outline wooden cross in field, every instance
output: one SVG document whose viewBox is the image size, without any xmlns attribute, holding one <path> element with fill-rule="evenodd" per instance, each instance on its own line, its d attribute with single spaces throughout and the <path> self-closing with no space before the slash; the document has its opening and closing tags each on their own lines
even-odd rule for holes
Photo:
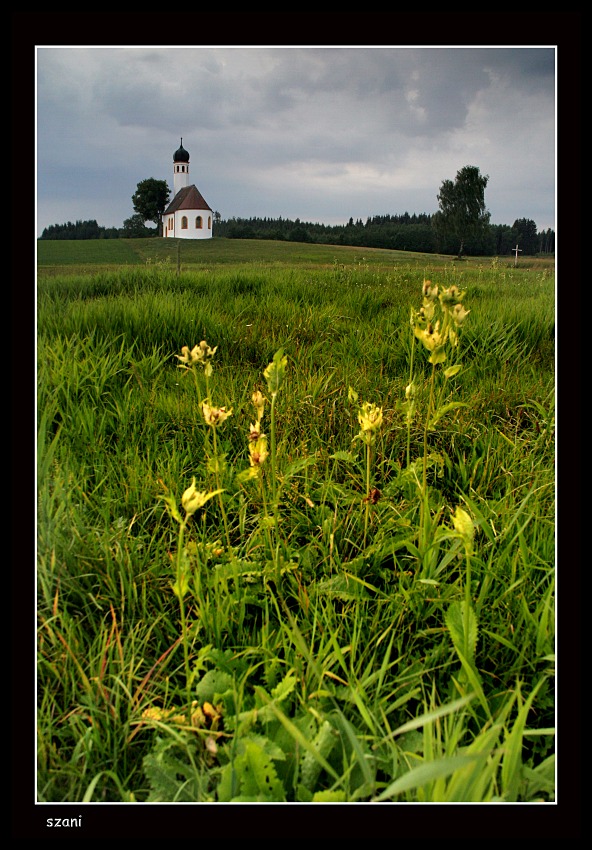
<svg viewBox="0 0 592 850">
<path fill-rule="evenodd" d="M 518 244 L 517 244 L 514 249 L 512 249 L 515 253 L 515 266 L 517 265 L 518 253 L 523 251 L 521 250 L 523 249 L 519 249 Z"/>
</svg>

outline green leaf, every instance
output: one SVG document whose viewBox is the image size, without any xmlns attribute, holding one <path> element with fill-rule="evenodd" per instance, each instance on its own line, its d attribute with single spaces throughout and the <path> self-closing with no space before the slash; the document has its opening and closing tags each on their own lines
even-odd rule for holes
<svg viewBox="0 0 592 850">
<path fill-rule="evenodd" d="M 230 675 L 214 668 L 206 673 L 196 686 L 195 691 L 198 700 L 203 703 L 205 701 L 212 702 L 216 701 L 216 696 L 221 696 L 233 688 L 233 680 Z"/>
<path fill-rule="evenodd" d="M 206 466 L 208 472 L 214 475 L 217 474 L 221 476 L 225 473 L 226 467 L 226 454 L 222 453 L 216 457 L 208 457 Z"/>
<path fill-rule="evenodd" d="M 239 485 L 255 479 L 259 476 L 259 471 L 257 467 L 249 467 L 236 474 L 235 478 L 235 482 Z"/>
<path fill-rule="evenodd" d="M 466 622 L 466 609 L 465 602 L 456 601 L 450 605 L 446 614 L 446 625 L 449 631 L 455 647 L 464 653 L 468 653 L 467 659 L 470 663 L 474 663 L 478 632 L 477 619 L 472 607 L 469 607 L 468 618 L 468 634 L 465 634 Z"/>
<path fill-rule="evenodd" d="M 147 802 L 199 802 L 198 779 L 193 761 L 184 743 L 168 739 L 157 738 L 156 744 L 153 751 L 144 758 L 143 763 L 144 772 L 151 788 Z"/>
<path fill-rule="evenodd" d="M 459 363 L 455 365 L 451 366 L 444 370 L 444 375 L 446 379 L 448 379 L 456 375 L 461 371 L 462 367 Z"/>
<path fill-rule="evenodd" d="M 189 590 L 189 581 L 186 574 L 181 574 L 178 580 L 171 584 L 172 589 L 175 594 L 179 599 L 183 599 L 187 594 Z"/>
<path fill-rule="evenodd" d="M 534 769 L 529 768 L 525 766 L 523 769 L 523 778 L 526 789 L 523 796 L 526 798 L 526 802 L 532 801 L 535 797 L 541 793 L 548 794 L 553 800 L 555 796 L 555 755 L 554 753 Z"/>
<path fill-rule="evenodd" d="M 340 573 L 320 582 L 315 586 L 315 590 L 320 593 L 323 597 L 331 597 L 340 599 L 344 601 L 358 599 L 367 596 L 366 590 L 358 584 L 354 584 L 349 575 Z"/>
<path fill-rule="evenodd" d="M 331 455 L 330 454 L 330 459 L 336 460 L 340 460 L 348 463 L 352 463 L 356 462 L 356 458 L 351 452 L 340 450 Z"/>
<path fill-rule="evenodd" d="M 301 458 L 289 464 L 283 474 L 284 481 L 287 481 L 291 477 L 299 473 L 316 462 L 316 457 L 314 455 L 302 458 Z"/>
<path fill-rule="evenodd" d="M 284 678 L 272 691 L 272 696 L 275 701 L 280 703 L 283 701 L 293 692 L 298 681 L 295 675 L 291 674 L 287 674 Z"/>
<path fill-rule="evenodd" d="M 516 802 L 518 798 L 518 793 L 523 776 L 522 754 L 523 750 L 523 739 L 528 715 L 537 692 L 543 683 L 540 679 L 537 685 L 521 707 L 513 726 L 504 743 L 504 753 L 501 772 L 502 792 L 505 800 L 509 802 Z M 520 689 L 518 684 L 518 699 L 521 700 Z"/>
<path fill-rule="evenodd" d="M 428 428 L 432 430 L 442 417 L 452 410 L 463 407 L 468 407 L 469 405 L 463 402 L 451 402 L 446 404 L 436 410 L 433 418 L 428 424 Z"/>
<path fill-rule="evenodd" d="M 445 362 L 447 356 L 446 351 L 444 346 L 437 346 L 433 351 L 428 361 L 434 365 Z"/>
<path fill-rule="evenodd" d="M 240 743 L 242 751 L 230 764 L 225 767 L 218 790 L 218 798 L 220 802 L 286 802 L 285 790 L 277 775 L 273 760 L 259 743 L 253 740 L 243 738 Z"/>
<path fill-rule="evenodd" d="M 287 358 L 283 353 L 283 349 L 279 349 L 275 354 L 271 363 L 266 368 L 263 373 L 266 380 L 269 392 L 274 396 L 277 394 L 283 383 L 285 376 L 287 362 Z"/>
<path fill-rule="evenodd" d="M 325 764 L 325 760 L 330 754 L 338 740 L 338 736 L 335 729 L 326 719 L 321 725 L 309 748 L 304 754 L 300 763 L 300 777 L 302 785 L 312 791 Z"/>
<path fill-rule="evenodd" d="M 427 784 L 435 780 L 449 775 L 475 762 L 477 757 L 463 756 L 455 756 L 434 761 L 418 766 L 391 783 L 374 801 L 378 802 L 390 799 L 402 793 Z"/>
<path fill-rule="evenodd" d="M 295 742 L 316 762 L 336 781 L 340 781 L 340 776 L 333 768 L 318 749 L 313 746 L 313 742 L 309 741 L 308 736 L 300 729 L 298 724 L 294 722 L 289 718 L 270 700 L 269 704 L 277 718 L 290 735 Z M 323 745 L 327 745 L 329 741 L 328 730 L 323 731 L 322 741 Z M 263 689 L 257 689 L 259 693 Z"/>
<path fill-rule="evenodd" d="M 315 793 L 312 798 L 312 802 L 334 803 L 345 802 L 347 799 L 344 791 L 323 790 Z"/>
<path fill-rule="evenodd" d="M 181 516 L 174 496 L 170 494 L 166 494 L 161 496 L 161 497 L 165 503 L 167 510 L 173 519 L 180 523 L 184 522 Z"/>
<path fill-rule="evenodd" d="M 453 713 L 471 702 L 474 698 L 474 694 L 470 694 L 438 708 L 425 713 L 407 722 L 390 733 L 387 740 L 396 736 L 405 734 L 408 732 L 421 728 L 435 720 Z"/>
</svg>

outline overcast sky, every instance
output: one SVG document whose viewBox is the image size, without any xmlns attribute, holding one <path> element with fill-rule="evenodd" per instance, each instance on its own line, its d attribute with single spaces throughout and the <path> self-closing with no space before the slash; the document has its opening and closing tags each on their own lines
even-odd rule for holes
<svg viewBox="0 0 592 850">
<path fill-rule="evenodd" d="M 174 184 L 172 158 L 181 138 L 190 155 L 190 177 L 212 209 L 225 218 L 270 216 L 337 225 L 374 215 L 437 212 L 440 184 L 468 164 L 490 177 L 484 198 L 493 224 L 512 224 L 518 218 L 534 219 L 538 230 L 555 229 L 556 127 L 556 52 L 554 46 L 529 47 L 266 47 L 107 47 L 36 47 L 37 236 L 48 225 L 93 218 L 104 227 L 119 227 L 134 214 L 131 198 L 141 180 L 152 177 Z"/>
</svg>

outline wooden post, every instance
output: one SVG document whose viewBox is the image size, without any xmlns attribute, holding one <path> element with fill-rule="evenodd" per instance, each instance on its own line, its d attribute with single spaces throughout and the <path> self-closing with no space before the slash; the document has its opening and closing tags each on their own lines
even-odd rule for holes
<svg viewBox="0 0 592 850">
<path fill-rule="evenodd" d="M 517 244 L 514 249 L 512 249 L 515 253 L 515 261 L 514 266 L 517 267 L 518 253 L 523 251 L 521 250 L 523 249 L 519 249 L 518 244 Z"/>
<path fill-rule="evenodd" d="M 177 278 L 180 274 L 180 240 L 178 240 L 177 261 Z"/>
</svg>

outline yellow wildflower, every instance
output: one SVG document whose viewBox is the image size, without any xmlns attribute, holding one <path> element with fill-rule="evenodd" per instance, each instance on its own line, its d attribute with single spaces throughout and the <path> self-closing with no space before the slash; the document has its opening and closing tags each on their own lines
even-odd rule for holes
<svg viewBox="0 0 592 850">
<path fill-rule="evenodd" d="M 425 329 L 416 326 L 415 331 L 415 336 L 420 339 L 427 349 L 431 351 L 443 345 L 446 340 L 446 335 L 440 331 L 440 321 L 438 320 L 435 324 L 429 323 Z"/>
<path fill-rule="evenodd" d="M 358 419 L 362 432 L 372 432 L 379 429 L 382 424 L 383 418 L 383 408 L 368 402 L 364 402 L 358 413 Z"/>
<path fill-rule="evenodd" d="M 251 467 L 260 467 L 266 460 L 269 454 L 267 446 L 267 439 L 265 435 L 259 435 L 257 440 L 249 443 L 249 458 Z"/>
<path fill-rule="evenodd" d="M 190 368 L 195 365 L 199 364 L 205 367 L 212 360 L 217 349 L 217 346 L 212 349 L 204 339 L 199 344 L 195 346 L 190 350 L 188 346 L 183 346 L 181 350 L 181 355 L 175 355 L 182 362 L 180 368 Z"/>
<path fill-rule="evenodd" d="M 214 428 L 216 427 L 226 420 L 232 413 L 232 408 L 228 410 L 224 407 L 219 408 L 211 407 L 205 400 L 202 404 L 202 411 L 206 424 L 207 424 Z"/>
</svg>

